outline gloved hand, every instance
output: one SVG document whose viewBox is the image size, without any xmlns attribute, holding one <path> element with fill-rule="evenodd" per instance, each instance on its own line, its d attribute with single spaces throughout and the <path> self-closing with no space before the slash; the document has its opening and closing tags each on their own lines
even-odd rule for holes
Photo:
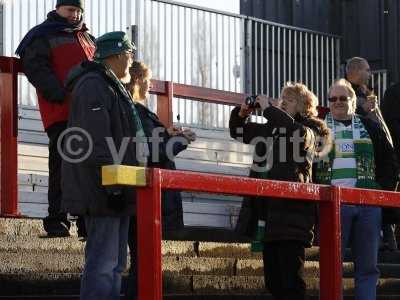
<svg viewBox="0 0 400 300">
<path fill-rule="evenodd" d="M 107 201 L 107 205 L 109 208 L 119 212 L 122 211 L 125 205 L 123 190 L 121 188 L 111 187 L 112 188 L 107 188 L 107 194 L 108 198 Z"/>
</svg>

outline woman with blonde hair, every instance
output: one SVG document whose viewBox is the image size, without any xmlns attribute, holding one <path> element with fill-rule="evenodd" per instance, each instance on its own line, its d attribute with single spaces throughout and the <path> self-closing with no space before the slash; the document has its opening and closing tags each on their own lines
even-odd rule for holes
<svg viewBox="0 0 400 300">
<path fill-rule="evenodd" d="M 318 99 L 303 83 L 287 83 L 282 90 L 280 107 L 270 105 L 270 98 L 263 96 L 258 97 L 256 106 L 262 111 L 268 123 L 262 124 L 250 122 L 248 116 L 256 109 L 245 104 L 233 109 L 230 120 L 230 128 L 231 136 L 247 144 L 255 144 L 255 152 L 250 177 L 257 178 L 308 183 L 312 182 L 312 166 L 314 157 L 319 153 L 318 144 L 318 137 L 328 139 L 329 131 L 323 122 L 316 118 Z M 306 286 L 304 274 L 305 247 L 311 247 L 313 239 L 313 231 L 316 221 L 317 209 L 315 203 L 282 199 L 278 200 L 269 198 L 249 197 L 244 200 L 237 226 L 238 231 L 253 239 L 258 239 L 263 249 L 264 277 L 266 285 L 275 299 L 306 299 Z"/>
<path fill-rule="evenodd" d="M 195 133 L 188 129 L 184 130 L 177 127 L 166 128 L 160 121 L 157 115 L 147 108 L 147 100 L 151 86 L 151 79 L 152 73 L 149 67 L 143 63 L 138 61 L 134 61 L 130 69 L 131 81 L 125 86 L 131 94 L 143 125 L 145 136 L 150 139 L 148 143 L 150 156 L 147 166 L 155 168 L 175 169 L 174 157 L 180 152 L 186 149 L 189 144 L 196 139 Z M 163 233 L 177 234 L 184 228 L 183 218 L 182 201 L 181 196 L 179 191 L 166 190 L 162 192 L 161 211 L 162 216 L 161 220 Z M 128 243 L 130 248 L 131 266 L 129 274 L 130 278 L 130 282 L 137 282 L 136 261 L 136 219 L 132 217 L 130 221 Z M 137 295 L 137 286 L 129 285 L 127 292 L 127 299 L 136 299 Z"/>
</svg>

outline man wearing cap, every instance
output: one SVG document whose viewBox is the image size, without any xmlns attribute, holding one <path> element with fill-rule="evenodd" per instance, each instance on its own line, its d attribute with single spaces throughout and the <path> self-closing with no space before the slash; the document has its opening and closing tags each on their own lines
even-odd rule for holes
<svg viewBox="0 0 400 300">
<path fill-rule="evenodd" d="M 23 39 L 17 49 L 16 54 L 20 56 L 22 60 L 26 76 L 36 89 L 41 116 L 44 128 L 49 138 L 49 154 L 48 215 L 43 221 L 45 230 L 49 236 L 69 236 L 70 223 L 66 214 L 60 213 L 60 203 L 62 195 L 60 183 L 61 177 L 61 158 L 57 150 L 57 141 L 60 135 L 66 128 L 69 110 L 69 101 L 63 82 L 71 68 L 83 61 L 92 59 L 95 48 L 93 37 L 88 34 L 88 30 L 82 20 L 83 6 L 83 0 L 57 0 L 56 9 L 48 13 L 47 18 L 44 22 L 30 30 Z M 78 221 L 78 235 L 84 235 L 84 228 Z"/>
<path fill-rule="evenodd" d="M 87 230 L 87 240 L 85 252 L 85 264 L 81 282 L 81 299 L 87 300 L 96 299 L 119 299 L 122 272 L 126 267 L 129 217 L 135 214 L 135 189 L 131 187 L 123 187 L 101 186 L 101 167 L 105 165 L 119 164 L 132 166 L 145 165 L 149 153 L 138 149 L 146 149 L 147 143 L 143 142 L 143 147 L 137 147 L 144 138 L 144 129 L 133 101 L 123 84 L 130 82 L 129 68 L 133 61 L 133 51 L 135 47 L 124 32 L 110 32 L 98 38 L 96 42 L 95 61 L 82 63 L 71 71 L 65 84 L 71 91 L 71 106 L 68 127 L 71 131 L 65 137 L 64 159 L 62 165 L 62 187 L 63 191 L 62 211 L 84 216 Z M 72 149 L 69 154 L 68 148 Z"/>
</svg>

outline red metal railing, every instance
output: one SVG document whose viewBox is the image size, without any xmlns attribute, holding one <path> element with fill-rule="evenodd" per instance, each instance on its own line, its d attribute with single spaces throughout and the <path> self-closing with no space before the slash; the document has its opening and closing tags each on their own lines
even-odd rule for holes
<svg viewBox="0 0 400 300">
<path fill-rule="evenodd" d="M 254 196 L 264 196 L 280 198 L 289 198 L 300 201 L 315 201 L 319 203 L 320 218 L 320 297 L 324 300 L 336 300 L 341 299 L 342 289 L 340 223 L 340 203 L 400 207 L 400 198 L 397 193 L 391 192 L 344 188 L 329 186 L 255 179 L 188 172 L 153 169 L 149 169 L 147 174 L 148 186 L 138 188 L 138 198 L 145 200 L 137 202 L 138 224 L 138 237 L 139 299 L 144 300 L 162 300 L 161 237 L 161 216 L 160 212 L 161 194 L 162 189 L 167 189 Z M 19 62 L 16 58 L 0 57 L 0 119 L 1 123 L 0 138 L 1 163 L 0 168 L 0 216 L 18 216 L 17 179 L 17 74 L 23 71 Z M 227 92 L 160 81 L 153 81 L 153 87 L 151 92 L 158 95 L 158 114 L 166 126 L 172 125 L 172 97 L 190 98 L 198 100 L 223 104 L 237 104 L 243 102 L 244 94 Z"/>
</svg>

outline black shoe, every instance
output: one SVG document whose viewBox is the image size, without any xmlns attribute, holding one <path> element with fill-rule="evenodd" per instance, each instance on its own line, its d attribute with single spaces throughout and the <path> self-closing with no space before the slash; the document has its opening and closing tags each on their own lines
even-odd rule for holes
<svg viewBox="0 0 400 300">
<path fill-rule="evenodd" d="M 70 223 L 69 221 L 65 219 L 61 220 L 57 218 L 51 217 L 46 217 L 43 221 L 44 229 L 47 233 L 48 238 L 49 237 L 69 237 L 70 235 L 69 231 L 70 227 Z"/>
<path fill-rule="evenodd" d="M 79 215 L 76 221 L 77 231 L 77 233 L 79 238 L 81 238 L 86 239 L 87 235 L 86 227 L 84 217 L 80 216 Z"/>
</svg>

